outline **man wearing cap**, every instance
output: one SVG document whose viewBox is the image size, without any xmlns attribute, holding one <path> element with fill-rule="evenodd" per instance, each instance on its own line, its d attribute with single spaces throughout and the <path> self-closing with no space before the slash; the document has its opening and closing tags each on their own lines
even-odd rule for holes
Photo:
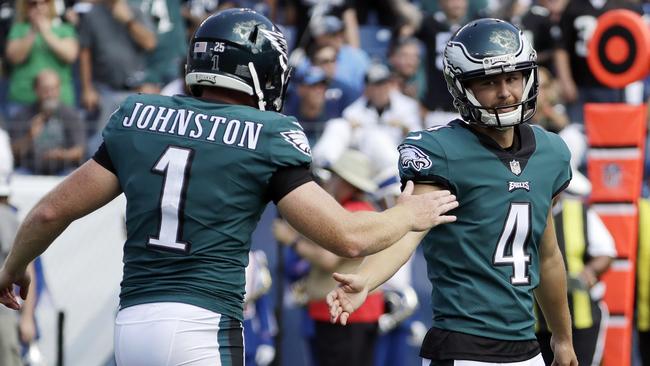
<svg viewBox="0 0 650 366">
<path fill-rule="evenodd" d="M 365 72 L 370 63 L 368 55 L 361 49 L 348 45 L 344 43 L 344 25 L 340 18 L 330 15 L 311 20 L 309 28 L 310 34 L 313 38 L 314 43 L 318 46 L 328 45 L 333 47 L 336 51 L 336 79 L 349 81 L 352 87 L 361 90 L 363 89 Z"/>
<path fill-rule="evenodd" d="M 379 196 L 386 197 L 391 202 L 390 196 L 399 194 L 399 184 L 397 167 L 395 162 L 398 158 L 397 146 L 408 132 L 421 129 L 421 121 L 419 117 L 419 108 L 417 102 L 413 99 L 404 95 L 397 90 L 390 71 L 387 66 L 381 63 L 373 63 L 367 70 L 365 78 L 367 85 L 363 95 L 343 111 L 343 118 L 328 121 L 322 136 L 313 149 L 313 158 L 316 165 L 325 166 L 336 160 L 345 148 L 356 148 L 372 158 L 374 168 L 376 172 L 375 178 L 380 190 Z"/>
<path fill-rule="evenodd" d="M 274 223 L 274 235 L 280 243 L 290 246 L 302 257 L 308 260 L 312 265 L 305 286 L 309 300 L 308 309 L 309 316 L 315 323 L 315 334 L 311 343 L 313 356 L 320 366 L 333 366 L 344 365 L 369 366 L 373 364 L 373 354 L 378 332 L 377 321 L 384 311 L 384 302 L 382 293 L 378 291 L 369 295 L 364 305 L 355 312 L 348 327 L 329 323 L 329 309 L 325 299 L 327 293 L 336 283 L 330 275 L 336 271 L 351 271 L 361 263 L 362 259 L 351 259 L 340 257 L 320 247 L 308 239 L 301 236 L 284 221 L 279 220 Z M 350 211 L 373 211 L 374 207 L 366 200 L 365 195 L 375 193 L 377 186 L 373 179 L 373 169 L 369 158 L 361 152 L 347 149 L 330 167 L 331 177 L 322 185 L 343 207 Z"/>
<path fill-rule="evenodd" d="M 309 140 L 310 144 L 314 144 L 320 136 L 323 130 L 326 121 L 340 116 L 343 110 L 343 107 L 340 99 L 327 99 L 326 94 L 328 86 L 328 79 L 324 70 L 318 67 L 311 67 L 297 73 L 296 77 L 297 83 L 297 87 L 288 93 L 287 103 L 284 109 L 284 113 L 295 117 L 302 125 Z"/>
</svg>

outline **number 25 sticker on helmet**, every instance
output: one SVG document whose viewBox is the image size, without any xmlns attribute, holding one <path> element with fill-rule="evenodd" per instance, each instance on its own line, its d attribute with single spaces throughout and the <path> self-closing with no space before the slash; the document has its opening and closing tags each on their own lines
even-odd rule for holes
<svg viewBox="0 0 650 366">
<path fill-rule="evenodd" d="M 641 16 L 632 11 L 624 9 L 618 9 L 607 12 L 598 18 L 598 24 L 589 43 L 587 60 L 590 68 L 595 77 L 606 86 L 614 88 L 621 88 L 632 82 L 643 79 L 649 73 L 650 61 L 650 30 Z"/>
</svg>

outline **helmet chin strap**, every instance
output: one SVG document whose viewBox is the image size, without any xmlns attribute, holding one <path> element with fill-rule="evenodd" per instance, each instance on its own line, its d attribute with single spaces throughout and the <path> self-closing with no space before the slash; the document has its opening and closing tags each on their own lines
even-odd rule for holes
<svg viewBox="0 0 650 366">
<path fill-rule="evenodd" d="M 251 76 L 253 81 L 255 93 L 258 99 L 258 107 L 261 111 L 265 111 L 266 102 L 264 100 L 264 95 L 260 85 L 258 76 L 255 68 L 253 63 L 249 61 L 248 65 Z"/>
</svg>

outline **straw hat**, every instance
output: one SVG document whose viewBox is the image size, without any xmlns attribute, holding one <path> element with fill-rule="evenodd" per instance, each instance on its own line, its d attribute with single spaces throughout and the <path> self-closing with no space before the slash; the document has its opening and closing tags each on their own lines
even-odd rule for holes
<svg viewBox="0 0 650 366">
<path fill-rule="evenodd" d="M 374 175 L 372 165 L 370 159 L 365 155 L 358 151 L 348 149 L 342 153 L 340 157 L 331 165 L 329 169 L 338 175 L 350 184 L 363 191 L 369 193 L 374 193 L 378 188 L 373 179 Z"/>
</svg>

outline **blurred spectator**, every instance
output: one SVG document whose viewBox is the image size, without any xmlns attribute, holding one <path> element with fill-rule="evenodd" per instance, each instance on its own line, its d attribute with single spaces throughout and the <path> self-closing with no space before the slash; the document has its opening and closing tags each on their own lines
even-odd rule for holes
<svg viewBox="0 0 650 366">
<path fill-rule="evenodd" d="M 301 72 L 297 73 L 294 85 L 294 93 L 290 94 L 284 107 L 284 113 L 295 117 L 302 125 L 311 144 L 315 143 L 320 136 L 322 132 L 325 122 L 333 118 L 340 117 L 343 110 L 342 106 L 335 100 L 326 98 L 326 94 L 328 82 L 327 76 L 323 70 L 317 67 L 313 67 Z"/>
<path fill-rule="evenodd" d="M 395 194 L 399 194 L 399 182 L 396 162 L 398 158 L 397 147 L 407 132 L 421 129 L 421 122 L 419 116 L 419 107 L 417 101 L 404 95 L 397 90 L 387 66 L 377 63 L 369 67 L 366 78 L 367 85 L 364 95 L 344 110 L 342 118 L 334 119 L 327 122 L 322 136 L 312 150 L 313 162 L 316 167 L 326 167 L 338 159 L 345 150 L 351 148 L 359 150 L 372 158 L 375 179 L 379 188 L 376 194 L 383 206 L 390 206 Z"/>
<path fill-rule="evenodd" d="M 356 5 L 359 23 L 365 25 L 369 24 L 373 25 L 374 15 L 379 26 L 387 27 L 392 29 L 396 29 L 405 24 L 415 24 L 419 22 L 421 18 L 421 12 L 414 3 L 408 0 L 356 0 Z"/>
<path fill-rule="evenodd" d="M 306 48 L 313 36 L 307 31 L 313 23 L 322 21 L 323 17 L 329 15 L 334 16 L 342 20 L 344 25 L 343 37 L 346 44 L 356 48 L 360 47 L 358 24 L 355 2 L 350 0 L 326 0 L 322 1 L 306 0 L 288 0 L 285 8 L 287 24 L 294 24 L 296 28 L 295 40 L 293 44 L 293 48 Z"/>
<path fill-rule="evenodd" d="M 572 182 L 561 195 L 553 209 L 559 246 L 567 264 L 568 301 L 571 314 L 573 343 L 579 365 L 600 365 L 602 358 L 609 313 L 606 304 L 602 299 L 605 289 L 603 284 L 599 282 L 600 276 L 607 271 L 616 255 L 614 240 L 602 221 L 595 212 L 583 203 L 584 197 L 590 193 L 591 185 L 585 176 L 574 170 Z M 550 346 L 551 334 L 539 308 L 535 308 L 538 319 L 537 336 L 545 362 L 550 365 L 553 361 L 553 353 Z"/>
<path fill-rule="evenodd" d="M 147 53 L 147 64 L 145 80 L 149 83 L 156 84 L 159 88 L 184 74 L 179 74 L 178 65 L 186 57 L 187 45 L 186 28 L 184 20 L 181 15 L 181 0 L 130 0 L 132 5 L 139 6 L 142 13 L 150 17 L 153 23 L 157 41 L 156 46 L 151 52 Z"/>
<path fill-rule="evenodd" d="M 535 114 L 532 119 L 532 122 L 542 126 L 549 131 L 557 133 L 564 129 L 569 123 L 564 105 L 560 102 L 558 86 L 556 81 L 548 70 L 542 66 L 538 66 L 539 87 L 539 91 L 537 99 L 537 109 Z"/>
<path fill-rule="evenodd" d="M 493 1 L 487 0 L 468 0 L 468 8 L 467 13 L 470 18 L 483 17 L 491 16 L 494 11 L 494 9 L 498 6 L 500 2 Z M 440 0 L 420 0 L 420 8 L 423 13 L 435 13 L 441 10 Z"/>
<path fill-rule="evenodd" d="M 418 112 L 418 106 L 416 100 L 406 96 L 397 89 L 390 71 L 386 65 L 376 62 L 369 67 L 365 77 L 366 88 L 363 96 L 358 99 L 343 111 L 343 117 L 350 122 L 353 126 L 362 127 L 373 125 L 386 130 L 394 138 L 397 144 L 410 131 L 418 130 L 422 127 Z"/>
<path fill-rule="evenodd" d="M 313 37 L 315 46 L 317 47 L 330 46 L 336 51 L 336 64 L 335 79 L 344 80 L 348 82 L 350 86 L 356 90 L 363 90 L 365 72 L 370 62 L 366 53 L 362 50 L 345 44 L 343 36 L 344 26 L 343 22 L 338 18 L 334 16 L 327 16 L 313 20 L 310 24 L 310 33 Z M 309 61 L 305 60 L 298 68 L 299 69 L 309 66 Z"/>
<path fill-rule="evenodd" d="M 337 100 L 337 103 L 342 109 L 346 107 L 359 97 L 363 91 L 355 88 L 347 81 L 337 76 L 337 54 L 334 47 L 326 45 L 322 46 L 314 45 L 308 48 L 308 54 L 311 64 L 324 70 L 328 80 L 328 86 L 325 97 L 329 100 Z"/>
<path fill-rule="evenodd" d="M 555 67 L 553 57 L 555 50 L 555 45 L 560 42 L 561 32 L 559 23 L 560 18 L 568 0 L 540 0 L 535 4 L 533 4 L 523 16 L 519 18 L 513 19 L 513 22 L 520 27 L 537 52 L 537 64 L 546 68 L 554 74 Z"/>
<path fill-rule="evenodd" d="M 10 31 L 5 52 L 7 60 L 11 66 L 8 99 L 10 103 L 8 113 L 11 118 L 15 117 L 19 110 L 35 102 L 37 98 L 33 89 L 34 80 L 41 70 L 50 69 L 57 73 L 61 82 L 61 101 L 65 104 L 71 106 L 75 104 L 74 91 L 71 66 L 77 59 L 79 51 L 79 46 L 73 26 L 60 21 L 56 14 L 54 0 L 18 0 L 16 4 L 16 19 Z"/>
<path fill-rule="evenodd" d="M 134 92 L 151 92 L 150 85 L 145 84 L 146 68 L 146 52 L 152 51 L 156 46 L 156 37 L 150 19 L 137 8 L 129 5 L 125 0 L 98 0 L 91 9 L 81 20 L 79 34 L 81 47 L 80 62 L 80 74 L 82 94 L 82 105 L 90 113 L 94 113 L 98 118 L 98 123 L 92 130 L 100 130 L 108 120 L 110 115 L 127 95 Z M 94 151 L 92 145 L 89 150 Z"/>
<path fill-rule="evenodd" d="M 185 21 L 187 31 L 186 35 L 186 39 L 191 39 L 195 31 L 200 24 L 204 20 L 218 9 L 219 1 L 217 0 L 184 0 L 181 9 L 181 15 Z"/>
<path fill-rule="evenodd" d="M 270 304 L 270 300 L 267 294 L 270 289 L 272 281 L 265 253 L 261 250 L 249 251 L 249 262 L 246 268 L 246 286 L 244 310 L 244 334 L 246 365 L 261 366 L 267 366 L 274 360 L 276 352 L 273 338 L 277 332 L 277 325 Z"/>
<path fill-rule="evenodd" d="M 423 98 L 426 92 L 426 80 L 424 69 L 421 64 L 421 44 L 417 39 L 409 37 L 397 39 L 391 46 L 388 52 L 388 61 L 394 75 L 399 90 L 404 94 L 412 98 L 419 100 Z"/>
<path fill-rule="evenodd" d="M 369 295 L 364 304 L 354 314 L 346 326 L 330 323 L 329 308 L 325 300 L 326 293 L 337 284 L 331 276 L 332 272 L 346 272 L 356 267 L 363 259 L 351 259 L 340 257 L 320 247 L 308 239 L 301 236 L 283 220 L 276 220 L 273 229 L 276 238 L 280 243 L 294 248 L 297 253 L 312 264 L 305 286 L 309 299 L 309 316 L 315 321 L 315 331 L 312 351 L 319 366 L 338 366 L 343 365 L 372 366 L 374 350 L 377 334 L 377 322 L 384 310 L 383 296 L 380 291 Z M 331 177 L 324 183 L 324 187 L 342 206 L 351 211 L 374 210 L 373 206 L 364 198 L 364 194 L 374 192 L 377 187 L 373 179 L 373 169 L 369 158 L 358 151 L 346 150 L 330 168 L 332 173 Z"/>
<path fill-rule="evenodd" d="M 17 162 L 17 167 L 28 173 L 39 174 L 63 174 L 78 166 L 84 157 L 86 136 L 84 125 L 77 110 L 63 104 L 60 98 L 60 81 L 57 73 L 51 70 L 42 70 L 34 81 L 34 87 L 38 100 L 28 109 L 22 112 L 12 123 L 10 130 L 12 134 L 12 149 Z"/>
<path fill-rule="evenodd" d="M 549 71 L 543 67 L 538 67 L 539 87 L 536 112 L 530 122 L 539 125 L 548 130 L 559 134 L 566 144 L 571 153 L 571 157 L 570 164 L 573 169 L 579 169 L 583 166 L 587 150 L 587 139 L 585 135 L 583 124 L 571 123 L 566 114 L 566 109 L 560 98 L 557 80 L 553 78 Z"/>
<path fill-rule="evenodd" d="M 14 1 L 10 0 L 0 0 L 0 50 L 6 50 L 6 44 L 7 38 L 14 16 Z M 4 52 L 0 56 L 0 73 L 3 73 L 5 68 L 5 57 Z"/>
<path fill-rule="evenodd" d="M 34 321 L 34 313 L 36 292 L 34 289 L 36 281 L 30 285 L 30 292 L 24 303 L 19 318 L 16 313 L 4 307 L 0 307 L 0 366 L 22 366 L 20 343 L 28 344 L 33 340 L 36 334 L 36 327 Z M 17 210 L 9 202 L 10 192 L 10 179 L 13 169 L 13 159 L 9 142 L 9 136 L 4 130 L 0 129 L 0 260 L 4 261 L 13 243 L 18 227 L 18 219 Z M 34 272 L 31 264 L 28 269 L 33 278 Z"/>
<path fill-rule="evenodd" d="M 584 123 L 583 108 L 584 104 L 590 102 L 623 102 L 624 93 L 622 89 L 612 89 L 605 86 L 598 81 L 592 73 L 587 63 L 587 57 L 588 43 L 597 25 L 597 18 L 607 11 L 619 8 L 629 8 L 641 14 L 641 10 L 639 6 L 624 0 L 607 0 L 595 2 L 588 0 L 575 0 L 569 1 L 560 19 L 560 25 L 562 34 L 561 41 L 555 54 L 556 62 L 556 71 L 567 107 L 569 117 L 571 122 Z"/>
<path fill-rule="evenodd" d="M 426 15 L 415 31 L 414 35 L 423 42 L 426 48 L 426 79 L 427 91 L 421 102 L 428 112 L 424 122 L 426 126 L 445 124 L 450 120 L 457 118 L 458 114 L 453 104 L 453 99 L 448 91 L 443 72 L 443 51 L 447 42 L 456 31 L 469 20 L 467 0 L 440 0 L 439 5 L 441 10 L 435 13 Z M 408 36 L 411 31 L 403 30 L 403 35 Z"/>
</svg>

